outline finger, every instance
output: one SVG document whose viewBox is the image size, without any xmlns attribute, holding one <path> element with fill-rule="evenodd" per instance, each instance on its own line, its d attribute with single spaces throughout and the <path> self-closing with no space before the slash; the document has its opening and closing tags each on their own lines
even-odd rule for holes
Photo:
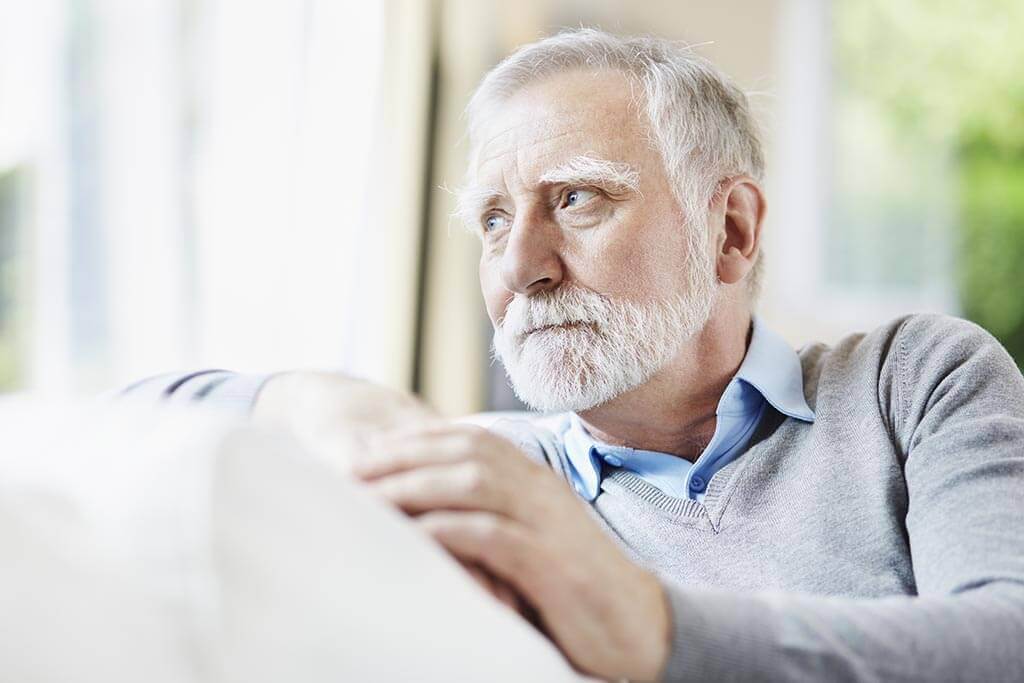
<svg viewBox="0 0 1024 683">
<path fill-rule="evenodd" d="M 557 575 L 567 567 L 560 567 L 556 555 L 525 527 L 513 520 L 486 513 L 439 511 L 425 514 L 417 518 L 418 524 L 451 554 L 462 562 L 475 562 L 511 586 L 520 597 L 523 607 L 520 614 L 560 649 L 576 666 L 580 665 L 564 646 L 567 636 L 571 639 L 577 626 L 581 595 L 572 589 L 572 585 L 560 581 Z M 589 625 L 583 625 L 583 630 L 606 627 L 600 618 Z"/>
<path fill-rule="evenodd" d="M 404 424 L 398 427 L 378 431 L 374 438 L 384 445 L 390 442 L 401 442 L 411 438 L 419 438 L 429 436 L 441 436 L 464 432 L 467 425 L 456 423 L 449 420 L 439 418 L 431 420 L 425 420 L 409 424 Z"/>
<path fill-rule="evenodd" d="M 489 593 L 493 595 L 495 586 L 494 580 L 480 566 L 460 562 L 461 565 L 479 586 Z"/>
<path fill-rule="evenodd" d="M 431 465 L 381 476 L 368 482 L 368 488 L 408 514 L 415 515 L 434 510 L 453 510 L 484 511 L 516 518 L 521 511 L 517 503 L 521 498 L 508 489 L 515 482 L 506 477 L 499 477 L 484 463 L 473 461 L 464 461 L 452 464 Z"/>
<path fill-rule="evenodd" d="M 432 436 L 411 437 L 401 442 L 377 443 L 368 448 L 366 452 L 352 459 L 352 471 L 357 477 L 368 480 L 425 466 L 456 463 L 466 458 L 466 453 L 458 448 L 460 444 L 444 437 Z"/>
<path fill-rule="evenodd" d="M 450 553 L 462 562 L 477 563 L 511 586 L 531 604 L 543 605 L 549 591 L 545 578 L 551 575 L 552 563 L 547 551 L 524 526 L 514 520 L 483 512 L 433 511 L 416 518 L 417 524 Z"/>
<path fill-rule="evenodd" d="M 520 614 L 524 611 L 518 596 L 508 584 L 495 578 L 480 566 L 462 563 L 463 567 L 481 587 L 500 602 Z"/>
<path fill-rule="evenodd" d="M 353 459 L 352 471 L 357 477 L 368 480 L 429 465 L 456 463 L 470 458 L 490 459 L 485 437 L 479 434 L 462 432 L 441 432 L 408 437 L 402 440 L 379 441 L 364 454 Z"/>
<path fill-rule="evenodd" d="M 526 616 L 528 612 L 527 606 L 509 584 L 501 580 L 493 579 L 493 594 L 500 602 L 508 607 L 522 616 Z"/>
</svg>

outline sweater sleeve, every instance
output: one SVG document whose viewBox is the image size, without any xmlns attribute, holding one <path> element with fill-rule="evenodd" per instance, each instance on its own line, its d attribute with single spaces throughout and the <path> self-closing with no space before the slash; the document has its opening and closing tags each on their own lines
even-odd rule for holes
<svg viewBox="0 0 1024 683">
<path fill-rule="evenodd" d="M 1000 344 L 976 325 L 942 316 L 912 316 L 901 326 L 892 343 L 890 419 L 903 466 L 909 501 L 905 523 L 918 595 L 865 598 L 802 595 L 772 592 L 742 594 L 665 584 L 673 618 L 673 644 L 664 675 L 665 681 L 734 680 L 797 681 L 1024 681 L 1024 388 L 1024 378 Z"/>
<path fill-rule="evenodd" d="M 147 378 L 134 383 L 112 395 L 116 399 L 126 398 L 131 400 L 175 404 L 195 404 L 238 415 L 248 415 L 254 405 L 259 392 L 272 375 L 239 374 L 231 371 L 213 369 L 181 373 L 168 373 Z"/>
</svg>

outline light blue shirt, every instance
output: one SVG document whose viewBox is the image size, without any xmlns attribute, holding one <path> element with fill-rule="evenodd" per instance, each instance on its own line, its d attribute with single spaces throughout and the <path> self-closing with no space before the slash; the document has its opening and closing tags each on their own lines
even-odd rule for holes
<svg viewBox="0 0 1024 683">
<path fill-rule="evenodd" d="M 572 414 L 563 437 L 574 485 L 580 496 L 589 501 L 596 499 L 600 490 L 602 467 L 622 468 L 634 473 L 669 496 L 702 501 L 709 481 L 714 474 L 743 453 L 766 410 L 774 409 L 791 418 L 813 422 L 815 417 L 804 396 L 801 364 L 796 352 L 781 338 L 753 316 L 751 339 L 744 360 L 722 394 L 716 409 L 716 429 L 710 442 L 694 463 L 672 454 L 609 445 L 596 441 L 588 432 L 577 415 Z"/>
</svg>

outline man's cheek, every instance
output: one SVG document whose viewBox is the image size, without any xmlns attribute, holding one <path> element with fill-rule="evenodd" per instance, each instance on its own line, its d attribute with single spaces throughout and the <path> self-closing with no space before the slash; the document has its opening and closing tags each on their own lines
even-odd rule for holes
<svg viewBox="0 0 1024 683">
<path fill-rule="evenodd" d="M 493 327 L 497 330 L 499 321 L 503 320 L 507 314 L 508 310 L 508 306 L 511 300 L 509 293 L 502 287 L 488 287 L 484 283 L 482 286 L 485 306 L 490 320 Z"/>
</svg>

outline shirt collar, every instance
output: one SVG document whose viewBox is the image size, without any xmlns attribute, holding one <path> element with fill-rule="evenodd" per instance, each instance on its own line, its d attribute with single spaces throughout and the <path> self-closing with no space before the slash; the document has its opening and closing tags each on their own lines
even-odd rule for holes
<svg viewBox="0 0 1024 683">
<path fill-rule="evenodd" d="M 815 416 L 804 397 L 802 368 L 798 355 L 786 341 L 763 324 L 758 316 L 753 316 L 751 338 L 743 361 L 719 403 L 717 412 L 721 413 L 728 397 L 735 394 L 731 389 L 741 380 L 753 388 L 774 408 L 787 416 L 813 423 Z M 601 477 L 601 459 L 596 449 L 599 445 L 604 453 L 614 449 L 631 450 L 599 443 L 588 433 L 577 415 L 572 413 L 563 437 L 567 457 L 574 472 L 573 480 L 579 494 L 590 502 L 598 496 Z"/>
<path fill-rule="evenodd" d="M 807 404 L 804 389 L 802 366 L 798 355 L 783 338 L 768 328 L 757 315 L 753 316 L 751 340 L 744 359 L 735 376 L 753 387 L 778 411 L 790 417 L 810 422 L 814 422 L 815 414 Z"/>
<path fill-rule="evenodd" d="M 564 436 L 564 445 L 570 466 L 574 470 L 572 480 L 578 494 L 587 500 L 592 501 L 597 497 L 599 489 L 601 476 L 601 465 L 599 457 L 596 452 L 597 443 L 582 424 L 579 418 L 575 413 L 571 413 L 568 428 Z"/>
</svg>

